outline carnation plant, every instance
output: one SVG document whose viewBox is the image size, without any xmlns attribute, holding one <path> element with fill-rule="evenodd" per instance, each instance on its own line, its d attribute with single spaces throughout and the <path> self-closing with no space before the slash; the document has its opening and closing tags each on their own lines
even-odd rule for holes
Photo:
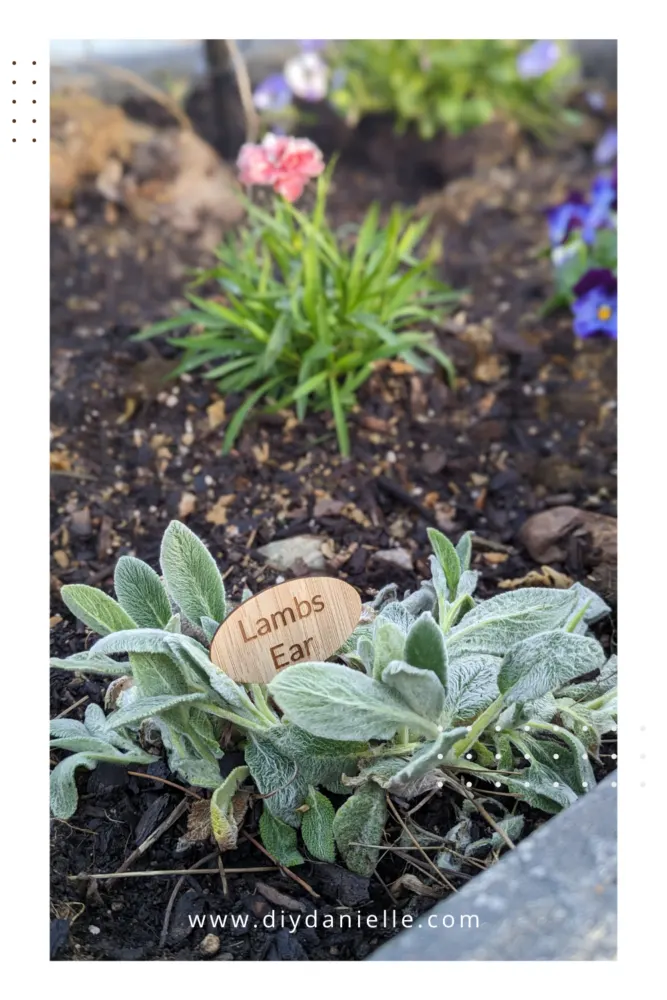
<svg viewBox="0 0 667 1000">
<path fill-rule="evenodd" d="M 343 42 L 333 58 L 334 79 L 329 99 L 352 126 L 369 113 L 393 113 L 400 131 L 414 123 L 423 139 L 429 139 L 442 129 L 456 135 L 489 121 L 498 113 L 511 117 L 527 128 L 546 137 L 572 119 L 563 106 L 564 90 L 578 64 L 561 43 L 546 41 L 533 44 L 512 40 L 390 40 L 366 39 Z"/>
<path fill-rule="evenodd" d="M 51 771 L 51 807 L 55 816 L 68 819 L 77 808 L 76 771 L 106 761 L 123 765 L 146 765 L 165 753 L 171 771 L 182 781 L 209 791 L 210 830 L 222 851 L 234 847 L 251 791 L 242 784 L 251 779 L 263 802 L 259 829 L 267 851 L 284 865 L 300 864 L 306 854 L 324 861 L 339 858 L 354 872 L 369 874 L 377 862 L 387 816 L 387 794 L 407 800 L 462 778 L 492 792 L 498 787 L 538 810 L 553 814 L 596 785 L 591 761 L 598 758 L 602 736 L 616 726 L 616 657 L 607 658 L 588 626 L 610 611 L 601 599 L 578 583 L 567 590 L 531 588 L 476 601 L 477 572 L 470 569 L 471 543 L 469 533 L 454 547 L 444 535 L 432 530 L 432 579 L 401 599 L 391 583 L 363 608 L 360 623 L 332 661 L 287 666 L 267 685 L 238 685 L 212 663 L 207 649 L 218 626 L 231 611 L 219 570 L 205 545 L 181 522 L 171 522 L 162 540 L 160 575 L 142 561 L 123 555 L 115 570 L 116 599 L 81 583 L 62 587 L 61 595 L 69 610 L 100 637 L 86 651 L 51 661 L 51 667 L 110 677 L 105 712 L 95 704 L 88 706 L 83 722 L 63 718 L 51 721 L 52 747 L 73 752 Z M 246 763 L 221 780 L 222 730 L 227 729 L 226 745 L 242 746 Z M 451 838 L 474 854 L 481 848 L 471 839 L 469 815 L 464 810 Z M 505 826 L 517 836 L 518 819 L 507 816 Z"/>
<path fill-rule="evenodd" d="M 191 308 L 136 335 L 138 341 L 186 328 L 190 331 L 167 339 L 184 353 L 176 373 L 201 369 L 222 393 L 248 392 L 226 429 L 223 450 L 231 449 L 250 411 L 261 402 L 275 411 L 293 405 L 300 420 L 309 409 L 332 412 L 341 453 L 349 456 L 350 444 L 347 415 L 356 403 L 356 393 L 381 361 L 399 357 L 420 371 L 430 371 L 433 363 L 453 377 L 451 361 L 439 348 L 433 328 L 445 309 L 459 299 L 457 294 L 433 277 L 434 251 L 419 259 L 414 255 L 428 228 L 428 218 L 412 221 L 409 213 L 396 206 L 383 226 L 378 205 L 371 206 L 355 237 L 332 229 L 326 218 L 325 206 L 331 170 L 319 177 L 315 206 L 311 212 L 300 211 L 289 201 L 300 194 L 308 177 L 318 173 L 322 163 L 307 140 L 269 138 L 260 146 L 244 147 L 239 158 L 242 179 L 249 184 L 271 184 L 279 195 L 268 211 L 247 200 L 248 222 L 240 232 L 231 234 L 217 250 L 218 266 L 199 275 L 193 287 L 212 280 L 220 287 L 218 296 L 207 298 L 188 292 Z"/>
</svg>

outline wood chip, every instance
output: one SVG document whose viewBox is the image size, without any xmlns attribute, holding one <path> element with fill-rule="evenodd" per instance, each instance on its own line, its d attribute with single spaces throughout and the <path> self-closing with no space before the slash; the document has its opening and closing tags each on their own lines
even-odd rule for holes
<svg viewBox="0 0 667 1000">
<path fill-rule="evenodd" d="M 195 511 L 197 499 L 195 494 L 186 491 L 181 496 L 178 508 L 178 515 L 181 520 L 183 520 Z"/>
<path fill-rule="evenodd" d="M 226 416 L 225 403 L 223 399 L 219 399 L 208 406 L 206 411 L 207 413 L 209 426 L 210 430 L 214 430 L 225 422 Z"/>
</svg>

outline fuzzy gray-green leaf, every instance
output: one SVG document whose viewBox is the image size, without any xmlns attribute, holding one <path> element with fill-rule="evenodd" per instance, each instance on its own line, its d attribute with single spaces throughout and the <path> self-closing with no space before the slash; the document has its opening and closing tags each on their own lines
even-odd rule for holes
<svg viewBox="0 0 667 1000">
<path fill-rule="evenodd" d="M 114 586 L 118 600 L 121 606 L 131 617 L 139 627 L 156 628 L 165 628 L 172 616 L 171 606 L 166 592 L 158 574 L 145 562 L 130 556 L 122 556 L 118 561 L 114 575 Z"/>
<path fill-rule="evenodd" d="M 335 862 L 335 845 L 333 831 L 333 824 L 335 813 L 334 807 L 328 798 L 311 786 L 305 801 L 309 808 L 303 815 L 301 831 L 304 842 L 309 852 L 316 858 L 322 861 Z"/>
<path fill-rule="evenodd" d="M 333 830 L 336 845 L 347 867 L 358 875 L 370 876 L 377 865 L 387 813 L 385 794 L 381 788 L 371 781 L 357 789 L 354 794 L 341 805 L 334 817 Z"/>
<path fill-rule="evenodd" d="M 427 533 L 434 552 L 443 570 L 450 595 L 456 594 L 457 588 L 462 567 L 457 551 L 453 545 L 443 533 L 433 528 L 428 528 Z"/>
<path fill-rule="evenodd" d="M 571 679 L 600 667 L 605 661 L 604 650 L 595 639 L 573 633 L 550 631 L 527 638 L 513 647 L 504 658 L 498 676 L 499 691 L 505 696 L 506 704 L 529 701 L 540 698 L 557 689 Z"/>
<path fill-rule="evenodd" d="M 304 863 L 304 859 L 297 847 L 297 833 L 293 827 L 285 823 L 268 811 L 265 804 L 259 823 L 260 833 L 263 845 L 271 856 L 284 867 L 292 867 Z"/>
<path fill-rule="evenodd" d="M 107 655 L 90 650 L 74 654 L 64 659 L 50 658 L 50 667 L 54 669 L 60 669 L 98 674 L 115 677 L 124 675 L 128 673 L 128 664 L 124 662 L 117 662 Z"/>
<path fill-rule="evenodd" d="M 169 594 L 188 620 L 196 626 L 204 615 L 220 623 L 224 620 L 226 607 L 223 581 L 213 558 L 203 542 L 181 522 L 172 521 L 165 532 L 161 546 L 160 563 Z"/>
<path fill-rule="evenodd" d="M 454 722 L 467 722 L 474 719 L 498 697 L 497 675 L 501 662 L 500 658 L 479 654 L 473 654 L 455 658 L 448 666 L 448 680 L 446 696 L 446 708 L 449 718 Z"/>
<path fill-rule="evenodd" d="M 407 636 L 404 655 L 397 659 L 404 659 L 410 664 L 415 667 L 433 672 L 444 689 L 447 684 L 447 656 L 443 632 L 430 612 L 424 612 L 413 624 Z"/>
<path fill-rule="evenodd" d="M 64 759 L 51 771 L 50 780 L 50 803 L 51 811 L 55 817 L 66 820 L 75 813 L 78 802 L 78 797 L 75 780 L 75 772 L 78 767 L 85 767 L 92 771 L 96 766 L 98 762 L 84 753 L 77 753 Z"/>
<path fill-rule="evenodd" d="M 472 552 L 472 532 L 468 531 L 462 535 L 455 548 L 456 553 L 458 557 L 462 573 L 469 571 L 471 562 Z"/>
<path fill-rule="evenodd" d="M 275 727 L 267 732 L 266 737 L 272 740 L 283 754 L 298 764 L 300 774 L 309 785 L 325 787 L 329 791 L 340 794 L 348 794 L 342 779 L 356 772 L 358 759 L 370 749 L 367 742 L 327 739 L 315 736 L 298 726 L 291 724 Z"/>
<path fill-rule="evenodd" d="M 502 656 L 518 643 L 533 635 L 562 627 L 568 620 L 577 602 L 577 593 L 547 588 L 526 588 L 501 594 L 479 604 L 465 615 L 448 635 L 447 646 L 450 661 L 456 656 L 478 653 L 489 655 Z"/>
<path fill-rule="evenodd" d="M 421 748 L 390 781 L 386 786 L 388 790 L 400 792 L 401 788 L 421 777 L 428 772 L 441 766 L 445 760 L 449 752 L 457 741 L 465 737 L 468 731 L 466 727 L 457 727 L 457 728 L 441 733 L 435 741 L 424 744 Z"/>
<path fill-rule="evenodd" d="M 308 783 L 301 772 L 298 762 L 281 752 L 280 742 L 273 739 L 271 729 L 265 734 L 250 733 L 245 750 L 245 759 L 257 787 L 262 795 L 266 796 L 263 807 L 283 822 L 294 827 L 299 827 L 302 817 L 295 811 L 304 803 L 308 788 Z M 282 727 L 275 726 L 279 732 Z"/>
<path fill-rule="evenodd" d="M 137 628 L 136 623 L 114 599 L 98 589 L 82 584 L 71 584 L 61 587 L 61 596 L 68 609 L 87 626 L 99 635 L 105 636 L 113 632 Z"/>
<path fill-rule="evenodd" d="M 387 665 L 382 676 L 382 682 L 397 692 L 415 713 L 436 723 L 444 709 L 445 691 L 436 673 L 428 669 L 422 669 L 400 660 L 395 660 Z"/>
<path fill-rule="evenodd" d="M 375 622 L 373 633 L 373 647 L 372 676 L 377 680 L 381 680 L 383 671 L 392 660 L 397 660 L 402 658 L 406 640 L 404 632 L 390 619 L 380 615 Z"/>
<path fill-rule="evenodd" d="M 401 725 L 406 725 L 421 733 L 431 734 L 433 726 L 410 710 L 408 705 L 385 685 L 361 673 L 340 665 L 328 663 L 310 663 L 286 667 L 269 683 L 269 692 L 289 720 L 317 736 L 346 740 L 389 739 Z"/>
<path fill-rule="evenodd" d="M 115 729 L 134 724 L 143 720 L 170 710 L 180 705 L 201 703 L 207 699 L 206 694 L 200 693 L 173 696 L 169 695 L 137 698 L 127 709 L 121 709 L 111 714 L 107 720 L 110 728 Z"/>
</svg>

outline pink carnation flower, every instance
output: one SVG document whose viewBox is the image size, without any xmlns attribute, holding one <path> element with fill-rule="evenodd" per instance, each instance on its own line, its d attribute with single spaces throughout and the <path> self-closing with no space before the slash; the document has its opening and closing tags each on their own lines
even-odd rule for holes
<svg viewBox="0 0 667 1000">
<path fill-rule="evenodd" d="M 301 195 L 308 180 L 321 174 L 324 169 L 322 154 L 318 147 L 309 140 L 267 133 L 261 144 L 244 144 L 239 152 L 237 163 L 241 182 L 246 185 L 268 185 L 291 202 L 296 201 Z"/>
</svg>

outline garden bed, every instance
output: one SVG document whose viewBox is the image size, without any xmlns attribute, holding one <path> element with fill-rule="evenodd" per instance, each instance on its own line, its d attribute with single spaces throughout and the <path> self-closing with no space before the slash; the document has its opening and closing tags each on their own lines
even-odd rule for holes
<svg viewBox="0 0 667 1000">
<path fill-rule="evenodd" d="M 551 263 L 536 252 L 547 241 L 543 209 L 575 187 L 585 189 L 593 175 L 589 148 L 574 144 L 549 154 L 514 136 L 498 156 L 482 143 L 456 147 L 391 139 L 382 121 L 348 145 L 336 171 L 329 209 L 333 224 L 358 220 L 372 200 L 417 204 L 432 213 L 443 247 L 440 275 L 466 296 L 438 334 L 457 367 L 457 387 L 391 362 L 366 384 L 352 420 L 352 459 L 341 460 L 331 420 L 314 414 L 299 426 L 290 413 L 252 419 L 229 456 L 220 455 L 221 430 L 239 398 L 219 399 L 194 375 L 163 386 L 159 378 L 176 362 L 169 348 L 129 343 L 132 332 L 167 315 L 182 296 L 186 268 L 209 262 L 196 240 L 134 219 L 81 187 L 71 208 L 54 222 L 52 240 L 52 423 L 53 656 L 65 656 L 84 648 L 85 633 L 58 599 L 61 584 L 79 582 L 110 589 L 117 556 L 131 551 L 156 567 L 160 538 L 169 519 L 180 518 L 205 539 L 226 576 L 227 591 L 237 600 L 246 584 L 255 592 L 283 576 L 304 575 L 310 568 L 301 560 L 282 571 L 268 565 L 258 549 L 270 542 L 303 535 L 319 537 L 319 571 L 346 579 L 368 600 L 389 578 L 412 590 L 428 575 L 427 526 L 437 526 L 452 536 L 475 531 L 474 560 L 485 596 L 547 563 L 553 571 L 588 584 L 615 607 L 615 556 L 611 519 L 616 515 L 616 344 L 594 338 L 575 343 L 569 314 L 540 318 L 540 308 L 551 293 Z M 53 821 L 54 957 L 69 959 L 197 959 L 207 930 L 189 929 L 188 913 L 250 914 L 247 928 L 221 930 L 217 959 L 362 959 L 401 927 L 318 931 L 254 928 L 272 908 L 296 914 L 393 911 L 414 915 L 433 905 L 433 897 L 392 893 L 387 887 L 406 871 L 423 879 L 417 866 L 388 851 L 370 881 L 331 864 L 308 863 L 297 872 L 319 899 L 277 871 L 229 875 L 226 895 L 219 874 L 188 876 L 167 914 L 176 877 L 71 880 L 80 873 L 114 873 L 130 853 L 178 805 L 183 793 L 106 765 L 80 779 L 80 808 L 71 822 Z M 520 531 L 533 514 L 565 507 L 585 512 L 547 558 L 532 559 Z M 51 713 L 79 719 L 88 701 L 102 702 L 105 683 L 52 670 Z M 186 821 L 182 818 L 132 867 L 138 871 L 188 868 L 211 852 L 203 845 L 178 858 L 173 850 Z M 426 803 L 417 819 L 427 829 L 444 833 L 456 819 L 446 790 Z M 249 840 L 224 857 L 226 867 L 261 867 L 271 864 Z M 613 630 L 606 625 L 600 638 L 613 652 Z M 529 830 L 545 818 L 529 812 Z M 166 768 L 156 763 L 150 770 L 167 779 Z M 226 769 L 240 762 L 225 755 Z"/>
</svg>

